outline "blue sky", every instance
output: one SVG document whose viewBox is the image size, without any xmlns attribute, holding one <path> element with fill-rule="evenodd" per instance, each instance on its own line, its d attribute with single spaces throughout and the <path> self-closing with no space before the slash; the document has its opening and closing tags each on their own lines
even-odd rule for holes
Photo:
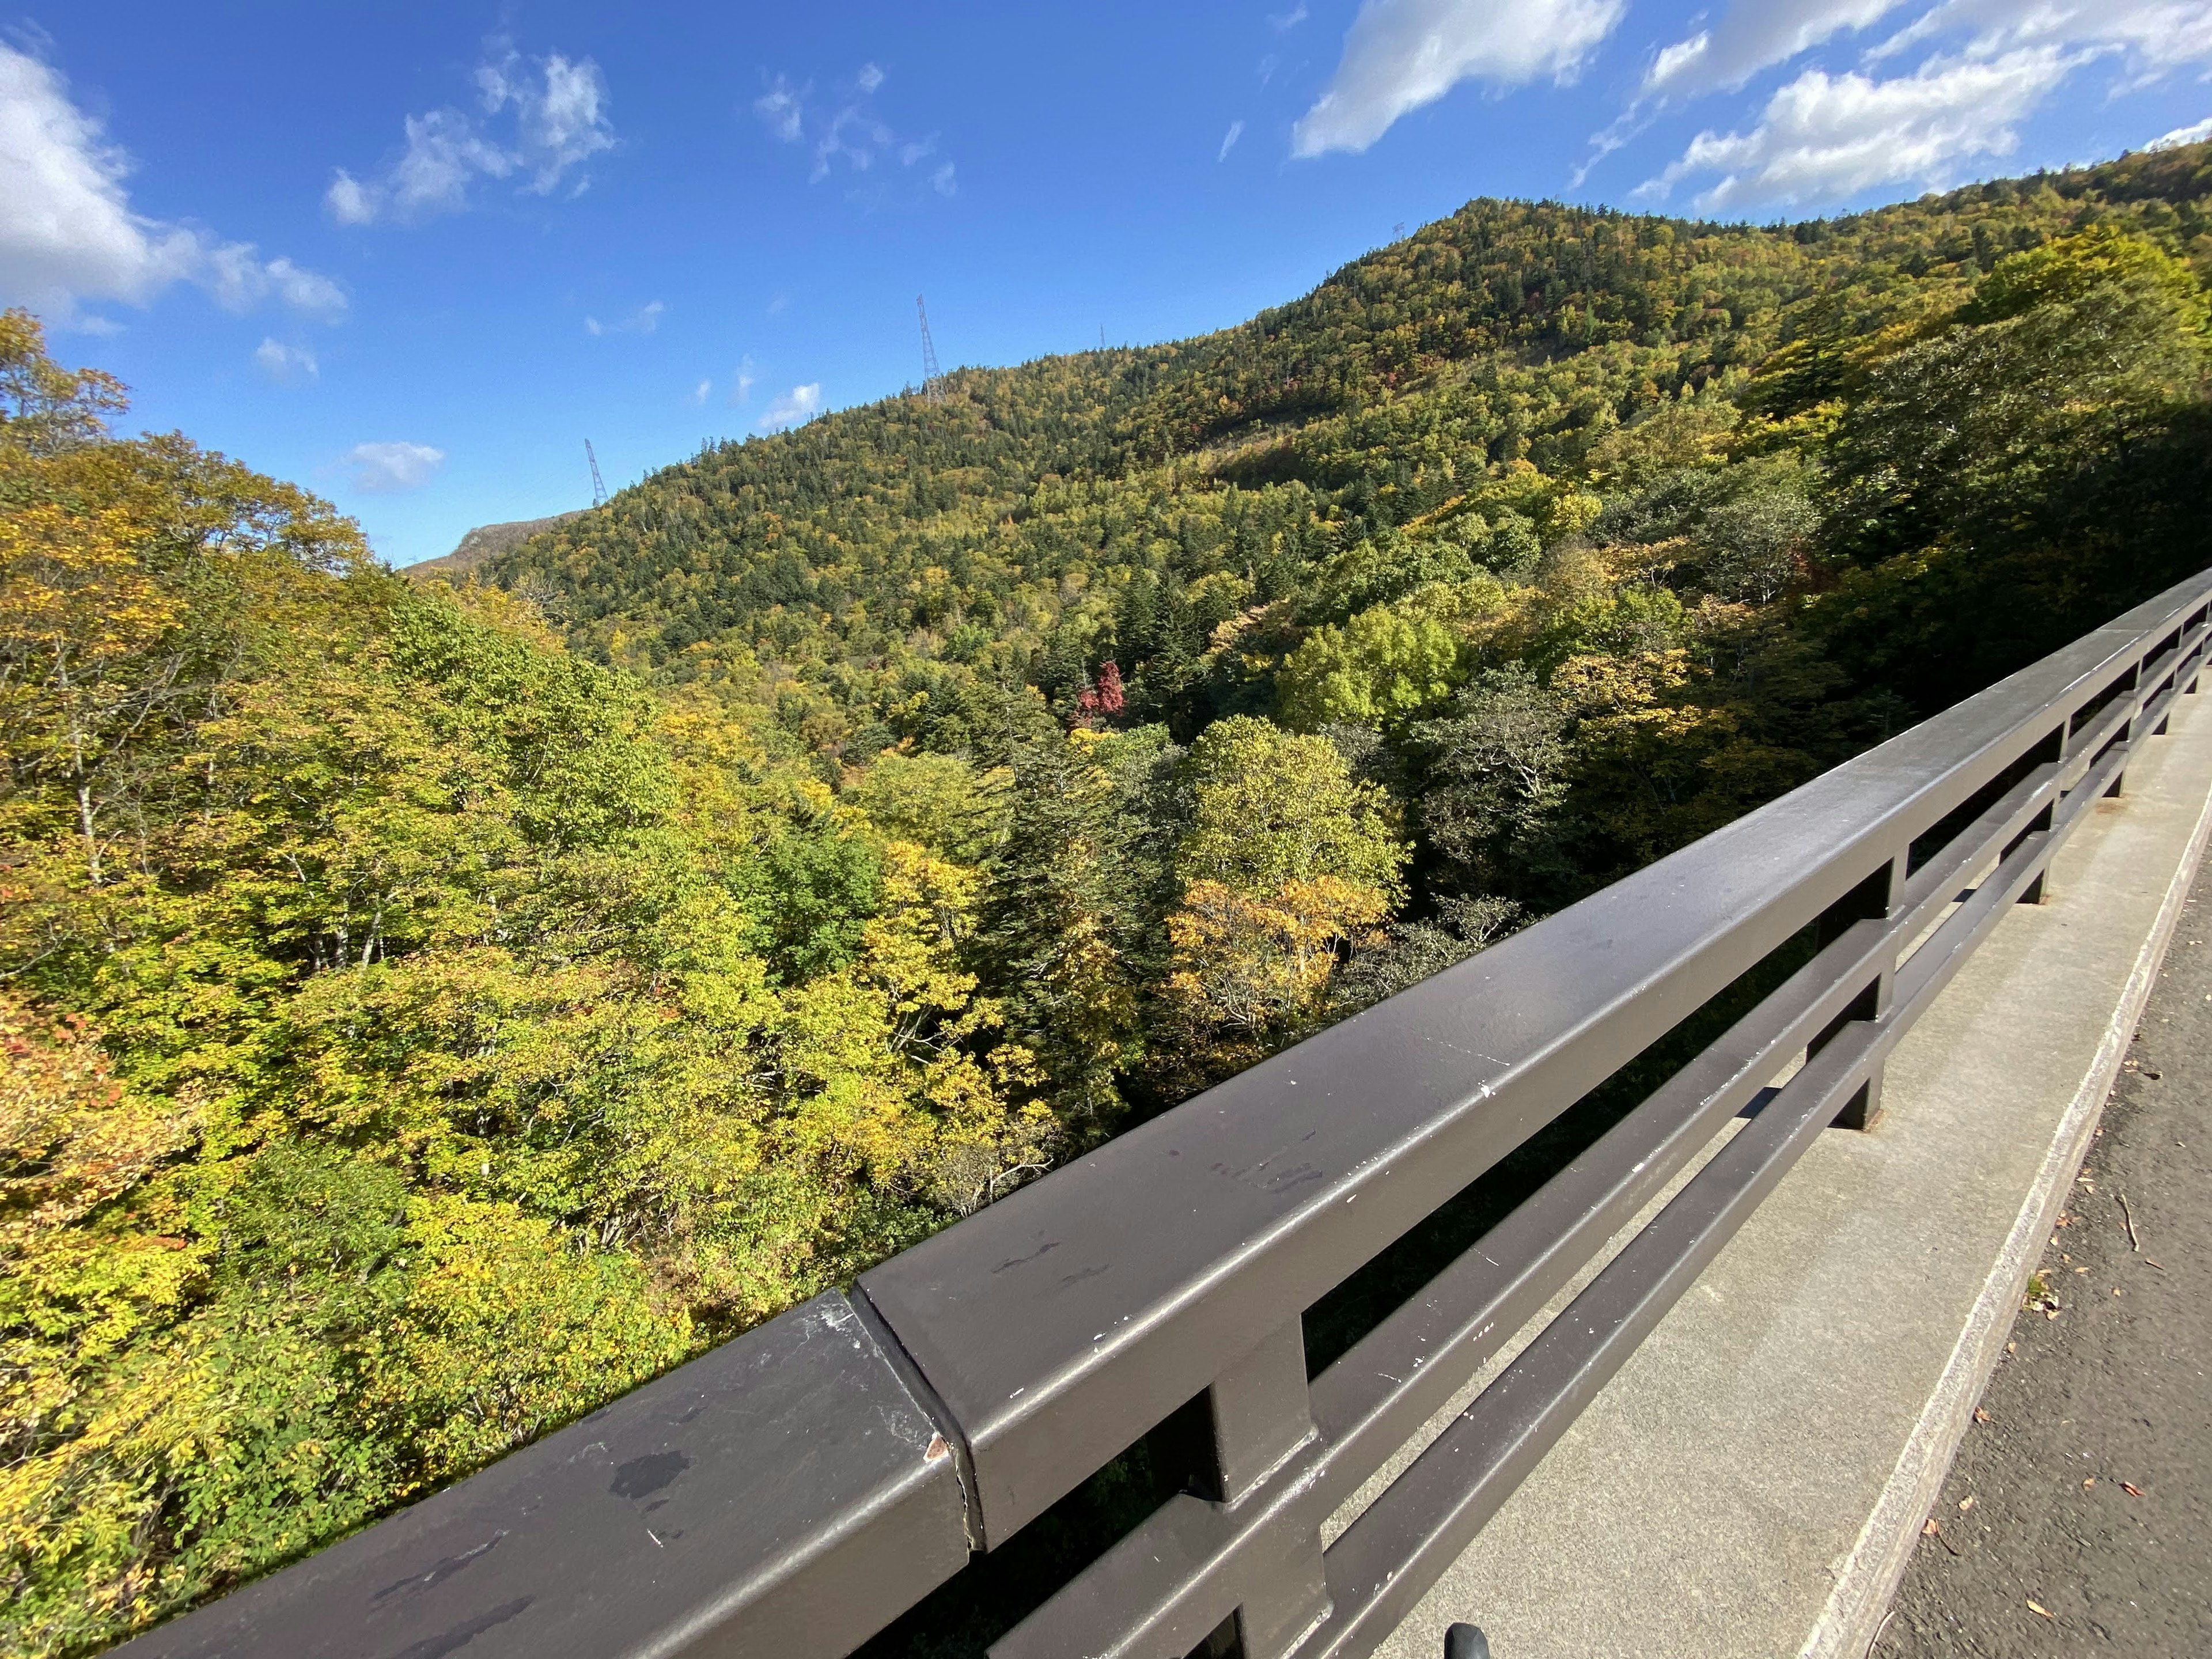
<svg viewBox="0 0 2212 1659">
<path fill-rule="evenodd" d="M 0 35 L 0 301 L 37 309 L 64 360 L 111 368 L 135 388 L 137 424 L 176 428 L 335 499 L 395 564 L 447 552 L 468 526 L 586 504 L 587 437 L 612 488 L 697 448 L 892 392 L 920 377 L 914 296 L 923 293 L 946 367 L 1179 337 L 1229 324 L 1305 290 L 1345 261 L 1480 194 L 1547 197 L 1755 219 L 1809 216 L 1974 179 L 2114 155 L 2212 118 L 2212 0 L 1265 0 L 1255 5 L 728 5 L 103 3 L 31 12 Z"/>
</svg>

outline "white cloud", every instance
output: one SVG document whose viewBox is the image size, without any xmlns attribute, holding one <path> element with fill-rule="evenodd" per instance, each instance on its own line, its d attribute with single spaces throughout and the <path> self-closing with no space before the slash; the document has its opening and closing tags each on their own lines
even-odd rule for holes
<svg viewBox="0 0 2212 1659">
<path fill-rule="evenodd" d="M 2185 127 L 2176 129 L 2149 143 L 2143 147 L 2147 151 L 2158 151 L 2203 142 L 2212 137 L 2212 117 Z"/>
<path fill-rule="evenodd" d="M 749 401 L 750 392 L 757 380 L 754 360 L 748 355 L 743 358 L 734 374 L 730 402 L 734 405 L 742 404 Z"/>
<path fill-rule="evenodd" d="M 1784 62 L 1844 31 L 1867 29 L 1905 0 L 1735 0 L 1718 24 L 1661 50 L 1649 70 L 1644 85 L 1644 94 L 1689 97 L 1711 90 L 1739 88 L 1761 70 Z"/>
<path fill-rule="evenodd" d="M 348 302 L 343 293 L 332 280 L 298 266 L 287 257 L 278 257 L 264 268 L 272 289 L 284 303 L 300 310 L 332 314 L 343 311 Z"/>
<path fill-rule="evenodd" d="M 198 279 L 223 308 L 242 314 L 272 295 L 294 309 L 333 318 L 345 310 L 347 300 L 335 283 L 283 257 L 264 264 L 251 244 L 229 244 L 210 250 Z"/>
<path fill-rule="evenodd" d="M 374 188 L 363 185 L 343 169 L 337 169 L 333 181 L 325 192 L 325 205 L 338 222 L 346 225 L 363 225 L 374 222 L 378 210 L 378 202 Z"/>
<path fill-rule="evenodd" d="M 712 391 L 712 382 L 710 379 L 702 379 L 698 384 L 693 395 L 695 404 L 704 406 Z"/>
<path fill-rule="evenodd" d="M 776 398 L 757 424 L 757 430 L 776 431 L 805 422 L 820 411 L 822 405 L 822 387 L 818 382 L 793 386 L 790 392 Z"/>
<path fill-rule="evenodd" d="M 1480 79 L 1502 88 L 1520 85 L 1547 75 L 1562 81 L 1571 78 L 1620 22 L 1627 0 L 1364 0 L 1346 38 L 1343 56 L 1327 89 L 1293 128 L 1292 154 L 1307 158 L 1333 150 L 1364 151 L 1401 116 L 1437 100 L 1464 79 Z"/>
<path fill-rule="evenodd" d="M 2183 66 L 2212 63 L 2212 7 L 2199 0 L 1946 0 L 1869 55 L 1877 60 L 1892 56 L 1923 40 L 1948 32 L 1971 31 L 1968 55 L 1986 57 L 2033 45 L 2085 49 L 2097 55 L 2121 55 L 2136 77 L 2147 80 Z"/>
<path fill-rule="evenodd" d="M 1238 118 L 1231 124 L 1220 145 L 1217 158 L 1218 162 L 1225 161 L 1226 157 L 1240 138 L 1244 129 L 1244 122 Z"/>
<path fill-rule="evenodd" d="M 1310 13 L 1302 0 L 1285 14 L 1268 14 L 1267 21 L 1277 32 L 1286 32 L 1307 19 Z"/>
<path fill-rule="evenodd" d="M 447 458 L 443 451 L 427 445 L 404 441 L 358 443 L 342 460 L 354 490 L 367 494 L 395 494 L 415 489 L 428 483 Z"/>
<path fill-rule="evenodd" d="M 403 125 L 407 141 L 405 150 L 389 172 L 386 182 L 368 198 L 379 215 L 387 207 L 401 220 L 416 220 L 440 212 L 461 210 L 466 207 L 468 185 L 478 175 L 503 179 L 515 170 L 517 156 L 481 136 L 465 113 L 448 108 L 406 118 Z"/>
<path fill-rule="evenodd" d="M 12 300 L 41 301 L 66 311 L 76 296 L 118 299 L 142 305 L 161 289 L 190 273 L 200 257 L 199 240 L 190 232 L 145 220 L 131 210 L 122 181 L 129 167 L 126 156 L 106 143 L 100 125 L 69 101 L 62 77 L 41 61 L 0 45 L 0 278 Z"/>
<path fill-rule="evenodd" d="M 815 147 L 815 160 L 809 182 L 817 181 L 830 173 L 833 162 L 842 156 L 854 172 L 868 171 L 878 154 L 892 146 L 895 138 L 890 128 L 856 106 L 843 108 L 833 117 Z"/>
<path fill-rule="evenodd" d="M 501 179 L 523 174 L 523 191 L 550 195 L 573 169 L 616 144 L 604 76 L 592 58 L 572 60 L 557 52 L 532 61 L 509 49 L 480 64 L 474 74 L 484 122 L 450 106 L 404 118 L 404 149 L 376 177 L 366 180 L 338 168 L 324 197 L 326 208 L 341 225 L 366 225 L 385 218 L 406 222 L 467 208 L 469 187 L 479 179 Z M 569 193 L 580 194 L 589 179 L 580 173 Z"/>
<path fill-rule="evenodd" d="M 252 243 L 221 242 L 202 230 L 149 217 L 133 210 L 124 183 L 131 167 L 128 156 L 107 139 L 101 124 L 71 102 L 64 77 L 42 60 L 0 43 L 0 303 L 29 304 L 58 325 L 98 330 L 103 320 L 79 313 L 82 301 L 106 300 L 142 306 L 177 281 L 196 282 L 228 308 L 243 310 L 271 297 L 305 311 L 334 315 L 344 308 L 345 298 L 335 283 L 283 258 L 264 264 Z"/>
<path fill-rule="evenodd" d="M 753 111 L 768 126 L 772 134 L 782 143 L 798 143 L 803 136 L 803 102 L 811 87 L 793 88 L 784 76 L 778 74 L 768 91 L 754 100 Z"/>
<path fill-rule="evenodd" d="M 901 137 L 877 112 L 872 100 L 888 77 L 876 64 L 866 63 L 834 106 L 819 106 L 812 102 L 813 82 L 796 84 L 780 72 L 752 104 L 753 112 L 776 140 L 793 145 L 811 139 L 811 159 L 809 182 L 819 182 L 841 167 L 856 175 L 871 172 L 878 161 L 895 156 L 902 167 L 912 168 L 938 150 L 937 135 Z M 927 173 L 929 186 L 945 197 L 957 193 L 955 165 L 946 161 Z"/>
<path fill-rule="evenodd" d="M 480 65 L 476 75 L 485 113 L 495 116 L 510 108 L 515 112 L 518 161 L 532 174 L 530 190 L 549 195 L 568 169 L 614 146 L 615 139 L 607 112 L 608 95 L 604 76 L 593 59 L 570 60 L 556 52 L 532 66 L 510 49 L 499 63 Z"/>
<path fill-rule="evenodd" d="M 2201 0 L 1938 0 L 1903 29 L 1865 54 L 1869 63 L 1878 63 L 1942 35 L 1966 35 L 1965 55 L 1987 58 L 2019 47 L 2040 45 L 2125 52 L 2144 73 L 2212 59 L 2212 7 Z M 1907 0 L 1734 0 L 1719 23 L 1665 48 L 1656 55 L 1644 83 L 1644 94 L 1675 98 L 1740 88 L 1763 69 L 1783 64 L 1844 32 L 1866 30 L 1905 5 Z"/>
<path fill-rule="evenodd" d="M 1771 95 L 1756 127 L 1747 133 L 1699 133 L 1681 158 L 1638 192 L 1663 197 L 1681 179 L 1697 174 L 1723 175 L 1694 200 L 1698 210 L 1708 212 L 1829 201 L 1900 180 L 1935 186 L 1952 180 L 1958 162 L 1971 157 L 2008 155 L 2017 145 L 2015 126 L 2081 60 L 2047 45 L 2016 50 L 1991 59 L 1931 58 L 1912 75 L 1879 82 L 1856 72 L 1833 77 L 1810 69 Z"/>
<path fill-rule="evenodd" d="M 656 331 L 661 316 L 666 308 L 665 302 L 656 300 L 641 307 L 628 317 L 612 323 L 602 323 L 595 317 L 587 315 L 585 320 L 586 331 L 595 337 L 612 333 L 650 334 Z"/>
<path fill-rule="evenodd" d="M 1913 129 L 1889 168 L 1876 167 L 1871 143 L 1863 166 L 1847 162 L 1835 147 L 1812 137 L 1801 170 L 1809 180 L 1832 163 L 1838 178 L 1875 182 L 1948 177 L 1948 161 L 1972 155 L 2010 154 L 2016 137 L 2007 124 L 2026 115 L 2068 75 L 2094 61 L 2118 62 L 2123 73 L 2117 91 L 2152 81 L 2185 65 L 2212 65 L 2212 4 L 2204 0 L 1935 0 L 1903 27 L 1862 53 L 1862 72 L 1820 85 L 1900 89 L 1876 94 L 1897 106 L 1983 91 L 2005 113 L 1988 132 L 1942 134 L 1943 118 L 1929 105 L 1931 125 Z M 1594 137 L 1592 155 L 1574 177 L 1578 185 L 1591 166 L 1649 125 L 1649 111 L 1714 91 L 1739 88 L 1762 70 L 1789 61 L 1848 31 L 1864 31 L 1905 6 L 1905 0 L 1734 0 L 1718 23 L 1668 46 L 1655 57 L 1637 100 L 1613 125 Z M 1748 143 L 1705 133 L 1668 173 L 1644 187 L 1656 192 L 1715 155 L 1714 144 Z M 1881 64 L 1937 42 L 1915 73 L 1894 82 L 1873 81 Z M 2015 104 L 2010 90 L 2024 74 L 2035 90 L 2026 106 Z M 1831 96 L 1828 112 L 1848 124 L 1847 97 Z M 1811 200 L 1818 193 L 1771 196 L 1769 200 Z M 1815 85 L 1802 76 L 1786 93 Z M 1753 199 L 1731 190 L 1717 199 Z M 2020 55 L 2040 49 L 2040 59 Z"/>
<path fill-rule="evenodd" d="M 281 385 L 289 385 L 319 379 L 319 364 L 313 354 L 306 349 L 285 345 L 273 337 L 265 337 L 253 354 L 254 363 L 272 380 Z"/>
</svg>

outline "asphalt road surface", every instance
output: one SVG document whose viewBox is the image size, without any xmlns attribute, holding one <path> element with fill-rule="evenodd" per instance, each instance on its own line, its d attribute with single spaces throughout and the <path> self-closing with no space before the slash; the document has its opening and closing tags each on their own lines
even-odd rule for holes
<svg viewBox="0 0 2212 1659">
<path fill-rule="evenodd" d="M 2212 860 L 2198 878 L 2091 1152 L 1936 1508 L 1870 1653 L 1878 1659 L 2108 1654 L 2212 1659 Z"/>
</svg>

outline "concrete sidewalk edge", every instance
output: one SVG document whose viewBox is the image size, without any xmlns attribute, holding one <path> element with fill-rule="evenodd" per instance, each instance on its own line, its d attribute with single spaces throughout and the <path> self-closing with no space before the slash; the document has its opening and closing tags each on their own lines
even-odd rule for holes
<svg viewBox="0 0 2212 1659">
<path fill-rule="evenodd" d="M 1844 1564 L 1798 1659 L 1863 1659 L 1877 1640 L 1893 1597 L 1991 1374 L 2041 1250 L 2065 1204 L 2154 985 L 2212 832 L 2212 794 L 2208 794 L 2154 923 L 2122 991 L 2096 1054 L 2061 1121 L 2032 1187 L 1930 1396 Z"/>
</svg>

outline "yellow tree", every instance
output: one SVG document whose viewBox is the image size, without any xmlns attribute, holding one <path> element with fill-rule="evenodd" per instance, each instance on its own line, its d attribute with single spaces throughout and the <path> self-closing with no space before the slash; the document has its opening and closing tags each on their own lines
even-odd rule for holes
<svg viewBox="0 0 2212 1659">
<path fill-rule="evenodd" d="M 1407 855 L 1392 805 L 1380 787 L 1354 779 L 1337 748 L 1323 738 L 1286 732 L 1262 719 L 1239 715 L 1218 721 L 1200 735 L 1187 760 L 1192 817 L 1176 860 L 1183 895 L 1168 925 L 1174 959 L 1163 992 L 1172 1036 L 1159 1046 L 1158 1069 L 1167 1087 L 1180 1091 L 1218 1079 L 1310 1030 L 1321 1015 L 1336 962 L 1389 917 L 1402 896 L 1401 876 Z"/>
</svg>

